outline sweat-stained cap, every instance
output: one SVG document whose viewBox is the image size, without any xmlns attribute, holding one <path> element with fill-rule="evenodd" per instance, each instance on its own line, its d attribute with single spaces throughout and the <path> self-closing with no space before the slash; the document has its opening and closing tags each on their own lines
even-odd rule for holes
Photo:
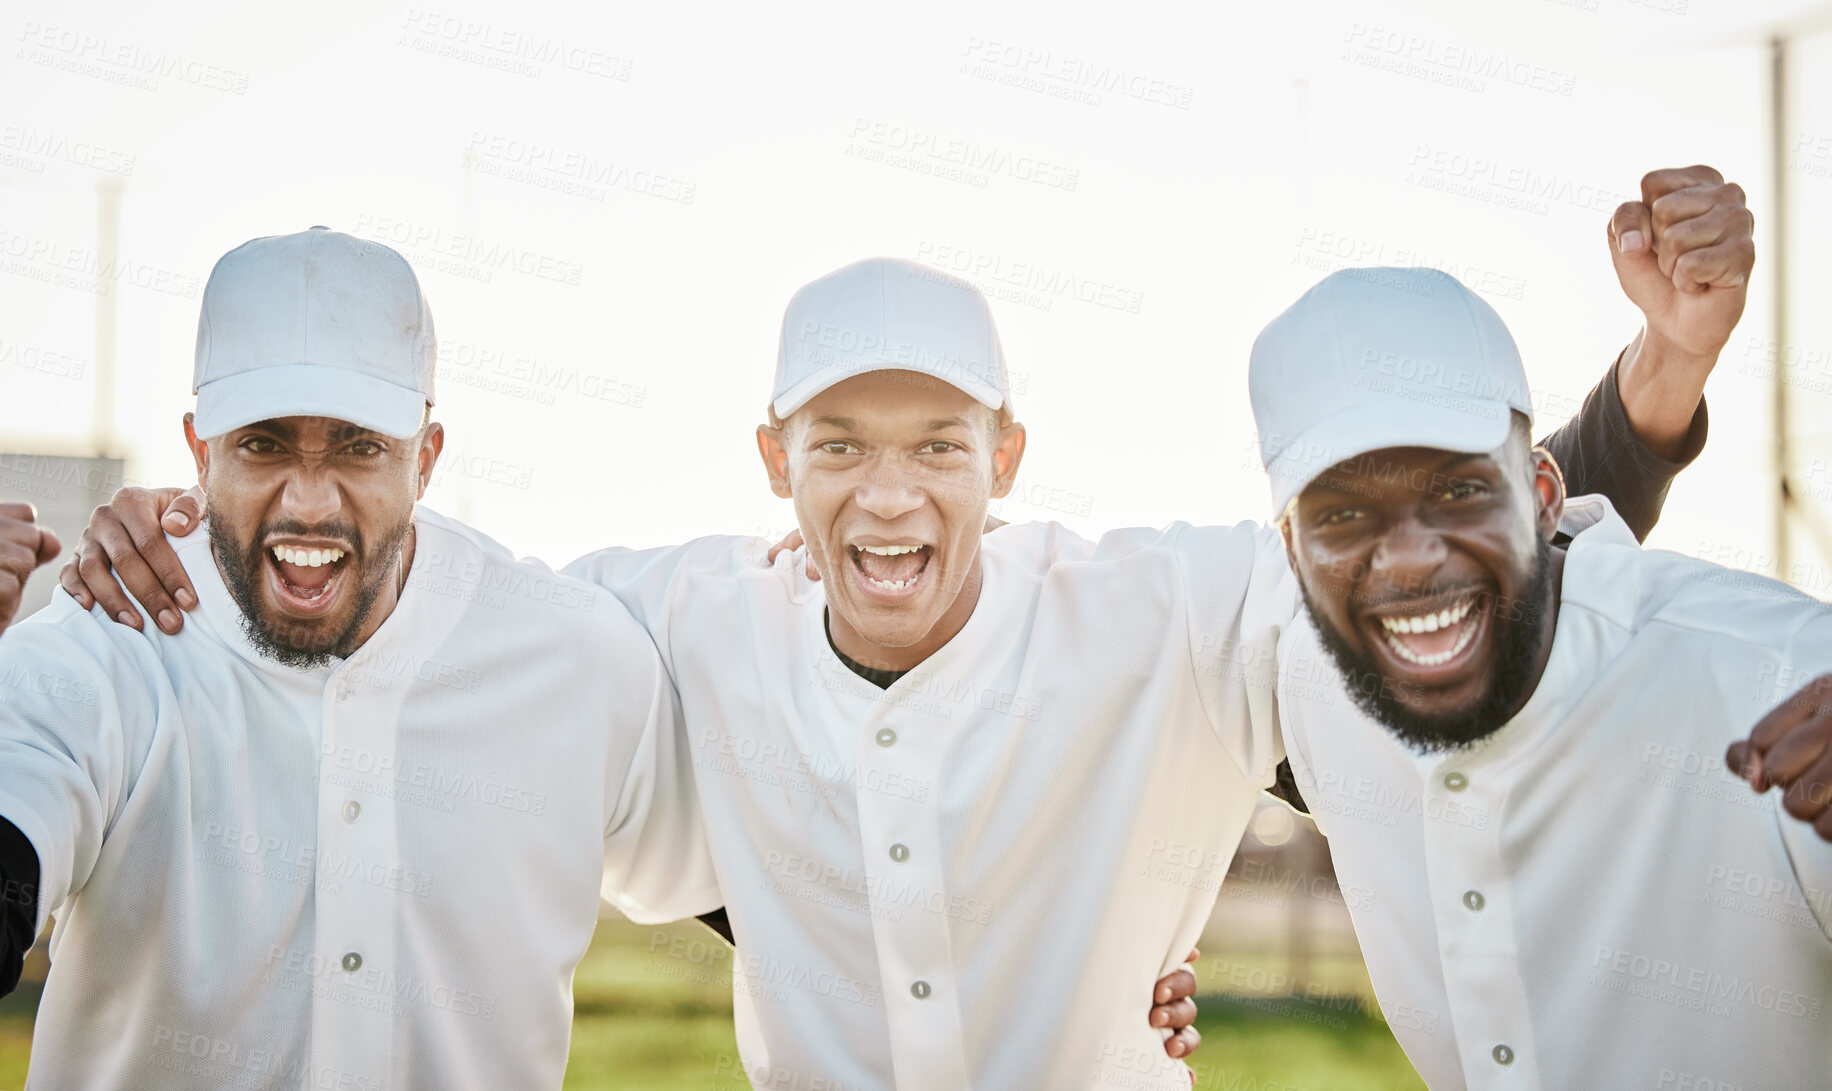
<svg viewBox="0 0 1832 1091">
<path fill-rule="evenodd" d="M 292 416 L 328 416 L 400 439 L 415 434 L 434 395 L 435 336 L 432 317 L 413 270 L 401 255 L 385 246 L 317 226 L 301 233 L 252 239 L 221 257 L 203 290 L 194 376 L 196 434 L 207 439 L 262 420 Z"/>
<path fill-rule="evenodd" d="M 1249 384 L 1263 463 L 1271 479 L 1274 519 L 1312 481 L 1339 462 L 1388 447 L 1425 447 L 1468 453 L 1495 451 L 1509 435 L 1511 410 L 1532 417 L 1530 394 L 1518 349 L 1498 314 L 1476 294 L 1447 273 L 1425 268 L 1361 268 L 1338 271 L 1319 282 L 1261 332 L 1251 352 Z"/>
<path fill-rule="evenodd" d="M 825 390 L 846 379 L 872 371 L 905 370 L 927 374 L 954 386 L 995 411 L 1008 405 L 1009 386 L 1001 345 L 986 299 L 974 286 L 952 275 L 906 260 L 876 257 L 845 266 L 801 288 L 790 301 L 784 315 L 771 407 L 784 419 Z"/>
</svg>

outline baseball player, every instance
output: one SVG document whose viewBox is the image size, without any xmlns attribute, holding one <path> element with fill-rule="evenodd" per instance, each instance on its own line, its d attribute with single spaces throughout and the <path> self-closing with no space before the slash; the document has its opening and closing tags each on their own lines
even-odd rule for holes
<svg viewBox="0 0 1832 1091">
<path fill-rule="evenodd" d="M 1279 713 L 1293 770 L 1343 881 L 1366 893 L 1349 905 L 1379 1002 L 1409 1058 L 1431 1088 L 1823 1088 L 1832 1069 L 1832 849 L 1798 810 L 1744 790 L 1719 755 L 1771 705 L 1832 664 L 1832 609 L 1780 583 L 1667 552 L 1645 550 L 1605 498 L 1568 495 L 1552 456 L 1530 445 L 1532 406 L 1518 351 L 1498 315 L 1450 276 L 1423 270 L 1353 270 L 1329 276 L 1264 329 L 1253 349 L 1249 384 L 1279 524 L 1306 606 L 1280 643 Z M 1773 720 L 1755 733 L 1780 782 L 1823 809 L 1826 777 L 1809 773 L 1826 743 Z M 1368 358 L 1439 364 L 1449 383 L 1419 366 L 1361 383 Z"/>
<path fill-rule="evenodd" d="M 0 859 L 5 875 L 4 982 L 16 982 L 19 956 L 61 904 L 34 1035 L 29 1086 L 45 1089 L 247 1087 L 557 1089 L 567 1056 L 571 976 L 594 931 L 601 891 L 638 920 L 676 920 L 721 904 L 693 800 L 657 788 L 677 781 L 678 702 L 648 637 L 608 594 L 509 554 L 468 527 L 416 506 L 444 441 L 426 415 L 433 398 L 433 325 L 413 273 L 394 251 L 317 227 L 244 244 L 219 261 L 204 291 L 197 356 L 198 405 L 185 430 L 210 497 L 208 533 L 182 541 L 176 553 L 197 602 L 183 635 L 136 631 L 79 608 L 65 595 L 0 637 Z"/>
<path fill-rule="evenodd" d="M 635 920 L 662 921 L 709 911 L 721 903 L 679 753 L 678 703 L 649 639 L 603 591 L 514 559 L 477 532 L 416 506 L 444 439 L 429 417 L 435 359 L 432 319 L 411 269 L 389 248 L 320 229 L 245 244 L 221 260 L 205 289 L 197 358 L 198 405 L 185 430 L 210 496 L 208 533 L 184 541 L 169 559 L 185 577 L 193 623 L 182 636 L 113 626 L 64 597 L 0 640 L 0 994 L 16 985 L 22 956 L 54 910 L 53 969 L 38 1013 L 31 1084 L 35 1088 L 247 1086 L 557 1088 L 568 1050 L 571 975 L 594 929 L 600 889 Z M 23 505 L 0 509 L 0 622 L 9 620 L 25 575 L 60 548 Z M 1154 1016 L 1165 1026 L 1188 1026 L 1194 978 L 1185 970 L 1159 984 L 1176 996 Z"/>
<path fill-rule="evenodd" d="M 792 501 L 820 582 L 787 555 L 766 567 L 758 539 L 709 538 L 675 549 L 594 553 L 567 569 L 612 589 L 650 631 L 682 694 L 708 835 L 741 953 L 733 978 L 741 1052 L 755 1083 L 849 1087 L 1186 1087 L 1188 1075 L 1124 1001 L 1179 959 L 1206 920 L 1246 822 L 1283 751 L 1272 718 L 1273 649 L 1298 606 L 1278 532 L 1254 525 L 1118 532 L 1091 543 L 1048 523 L 982 533 L 989 501 L 1010 492 L 1025 445 L 1011 410 L 997 335 L 984 299 L 967 284 L 913 264 L 877 259 L 844 268 L 798 291 L 786 311 L 769 422 L 757 434 L 772 489 Z M 1738 283 L 1688 300 L 1623 279 L 1648 318 L 1647 331 L 1554 443 L 1581 483 L 1608 477 L 1649 521 L 1673 469 L 1703 442 L 1702 384 L 1737 315 L 1707 309 L 1741 301 L 1748 254 L 1673 238 L 1662 254 L 1693 253 L 1687 272 Z M 1662 200 L 1702 200 L 1686 219 L 1741 205 L 1741 193 L 1703 169 L 1650 176 L 1650 199 L 1618 211 L 1620 270 L 1655 262 L 1647 225 L 1668 226 Z M 1020 975 L 1048 1001 L 1012 1019 Z"/>
</svg>

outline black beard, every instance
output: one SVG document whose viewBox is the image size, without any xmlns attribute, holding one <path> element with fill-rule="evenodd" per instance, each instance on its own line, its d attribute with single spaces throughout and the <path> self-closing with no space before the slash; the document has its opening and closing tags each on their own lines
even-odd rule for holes
<svg viewBox="0 0 1832 1091">
<path fill-rule="evenodd" d="M 352 524 L 326 524 L 312 529 L 295 520 L 280 520 L 260 527 L 245 550 L 229 538 L 229 532 L 218 520 L 210 519 L 207 523 L 214 552 L 228 588 L 241 613 L 242 629 L 259 653 L 288 667 L 306 671 L 327 665 L 333 657 L 345 658 L 356 649 L 360 632 L 392 571 L 388 564 L 377 565 L 372 572 L 367 562 L 370 555 L 358 530 Z M 261 613 L 257 586 L 263 562 L 261 543 L 273 535 L 334 538 L 351 542 L 351 562 L 362 561 L 365 578 L 357 588 L 351 619 L 338 634 L 328 639 L 304 626 L 268 619 Z M 373 556 L 380 557 L 397 556 L 412 523 L 411 516 L 389 530 Z"/>
<path fill-rule="evenodd" d="M 1510 611 L 1493 602 L 1489 607 L 1496 645 L 1495 665 L 1486 692 L 1466 711 L 1437 715 L 1418 714 L 1400 702 L 1391 690 L 1404 684 L 1383 679 L 1370 653 L 1356 651 L 1317 609 L 1306 589 L 1302 589 L 1305 607 L 1316 632 L 1342 674 L 1347 691 L 1358 707 L 1420 753 L 1445 752 L 1465 748 L 1495 732 L 1524 702 L 1543 643 L 1541 623 L 1551 605 L 1550 543 L 1542 538 L 1520 611 Z"/>
</svg>

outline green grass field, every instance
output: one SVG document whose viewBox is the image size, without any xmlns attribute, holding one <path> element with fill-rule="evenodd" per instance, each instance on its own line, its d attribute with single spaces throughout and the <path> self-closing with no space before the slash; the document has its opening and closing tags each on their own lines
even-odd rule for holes
<svg viewBox="0 0 1832 1091">
<path fill-rule="evenodd" d="M 713 953 L 713 947 L 689 948 L 685 958 L 655 952 L 658 934 L 696 941 L 709 937 L 696 924 L 653 928 L 603 920 L 575 979 L 576 1012 L 566 1088 L 582 1091 L 718 1091 L 745 1087 L 737 1065 L 729 989 L 729 959 Z M 1390 1091 L 1423 1087 L 1381 1021 L 1363 1014 L 1365 974 L 1353 953 L 1321 956 L 1311 968 L 1312 995 L 1326 990 L 1339 998 L 1314 1001 L 1207 994 L 1200 1000 L 1204 1045 L 1194 1062 L 1198 1091 L 1349 1091 L 1360 1088 Z M 0 1091 L 13 1091 L 23 1086 L 39 984 L 33 981 L 0 1002 Z M 1283 973 L 1282 956 L 1274 950 L 1227 950 L 1223 957 L 1211 957 L 1212 943 L 1197 968 L 1205 991 L 1226 974 L 1238 982 L 1242 965 Z"/>
</svg>

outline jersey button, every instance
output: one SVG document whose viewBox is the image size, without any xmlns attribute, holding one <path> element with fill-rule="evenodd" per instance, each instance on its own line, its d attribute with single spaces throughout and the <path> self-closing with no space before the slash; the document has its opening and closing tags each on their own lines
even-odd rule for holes
<svg viewBox="0 0 1832 1091">
<path fill-rule="evenodd" d="M 911 987 L 911 993 L 915 998 L 920 1000 L 928 998 L 931 993 L 930 985 L 926 981 L 918 980 Z"/>
<path fill-rule="evenodd" d="M 1514 1058 L 1514 1052 L 1507 1044 L 1497 1044 L 1492 1051 L 1493 1059 L 1500 1065 L 1510 1065 Z"/>
<path fill-rule="evenodd" d="M 344 683 L 340 683 L 336 686 L 335 693 L 335 700 L 340 703 L 346 701 L 350 694 L 349 688 Z"/>
<path fill-rule="evenodd" d="M 893 730 L 887 727 L 879 730 L 876 734 L 876 742 L 881 747 L 888 748 L 895 744 L 897 737 L 897 733 Z"/>
<path fill-rule="evenodd" d="M 1468 780 L 1465 774 L 1460 771 L 1452 771 L 1443 777 L 1443 782 L 1446 788 L 1453 792 L 1459 792 L 1467 788 Z"/>
<path fill-rule="evenodd" d="M 890 848 L 889 853 L 890 857 L 893 861 L 901 863 L 907 860 L 909 856 L 909 851 L 905 845 L 901 843 L 895 843 Z"/>
<path fill-rule="evenodd" d="M 347 823 L 354 823 L 360 815 L 362 809 L 360 803 L 353 800 L 346 802 L 342 809 L 342 816 Z"/>
<path fill-rule="evenodd" d="M 360 969 L 363 961 L 361 955 L 354 951 L 346 953 L 342 958 L 341 963 L 343 969 L 347 972 L 354 973 Z"/>
</svg>

